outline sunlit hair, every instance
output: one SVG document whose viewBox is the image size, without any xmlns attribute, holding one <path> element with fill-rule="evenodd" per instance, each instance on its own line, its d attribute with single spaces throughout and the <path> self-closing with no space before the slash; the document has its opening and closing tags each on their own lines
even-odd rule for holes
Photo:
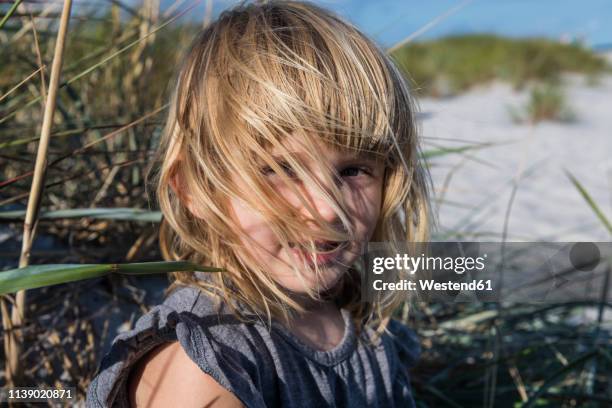
<svg viewBox="0 0 612 408">
<path fill-rule="evenodd" d="M 165 130 L 159 147 L 155 180 L 157 198 L 164 220 L 159 238 L 165 259 L 184 260 L 224 268 L 225 272 L 210 274 L 208 279 L 198 279 L 193 273 L 174 272 L 169 292 L 177 285 L 197 286 L 226 301 L 239 318 L 246 319 L 242 306 L 260 318 L 286 320 L 302 308 L 244 248 L 251 245 L 230 213 L 229 200 L 238 198 L 263 215 L 285 249 L 295 242 L 313 252 L 315 240 L 348 241 L 354 236 L 354 229 L 330 164 L 320 150 L 321 143 L 384 160 L 385 168 L 382 208 L 372 240 L 393 243 L 427 241 L 429 234 L 429 177 L 419 161 L 419 150 L 412 99 L 404 79 L 388 56 L 356 28 L 328 11 L 309 3 L 272 1 L 264 4 L 241 4 L 225 12 L 197 36 L 179 71 Z M 383 329 L 392 313 L 405 299 L 401 291 L 390 293 L 373 305 L 362 301 L 358 268 L 350 267 L 332 293 L 339 305 L 350 310 L 356 322 Z M 261 166 L 267 166 L 292 186 L 279 162 L 279 154 L 301 181 L 313 187 L 337 213 L 338 225 L 328 225 L 300 192 L 295 190 L 311 215 L 308 222 L 270 186 Z M 324 179 L 317 179 L 298 156 L 287 150 L 284 141 L 291 137 L 300 139 L 310 157 L 326 169 Z M 190 213 L 183 191 L 188 191 L 199 216 Z M 296 265 L 295 272 L 299 275 L 305 265 Z M 321 295 L 310 290 L 309 295 L 314 299 Z M 269 152 L 274 148 L 280 153 L 274 157 Z M 173 179 L 182 187 L 173 189 Z M 241 189 L 236 180 L 249 187 Z"/>
</svg>

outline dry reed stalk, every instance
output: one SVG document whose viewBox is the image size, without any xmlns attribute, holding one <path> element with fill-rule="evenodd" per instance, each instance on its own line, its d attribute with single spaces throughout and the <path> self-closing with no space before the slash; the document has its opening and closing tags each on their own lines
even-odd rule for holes
<svg viewBox="0 0 612 408">
<path fill-rule="evenodd" d="M 34 172 L 26 214 L 19 267 L 26 267 L 29 263 L 30 253 L 38 221 L 37 217 L 43 192 L 47 161 L 47 153 L 55 109 L 63 58 L 65 42 L 72 4 L 72 0 L 65 0 L 61 16 L 55 47 L 48 92 Z M 26 303 L 26 291 L 19 291 L 16 295 L 16 303 L 12 309 L 11 320 L 14 330 L 6 335 L 4 340 L 9 346 L 6 369 L 7 383 L 13 386 L 19 384 L 23 371 L 19 357 L 21 353 L 21 327 L 25 321 Z M 2 313 L 7 310 L 3 306 Z"/>
<path fill-rule="evenodd" d="M 40 73 L 40 84 L 41 92 L 40 90 L 41 98 L 41 107 L 44 112 L 44 103 L 43 101 L 47 94 L 45 73 L 46 65 L 43 64 L 43 60 L 41 52 L 40 47 L 36 26 L 34 22 L 34 19 L 30 11 L 29 16 L 32 24 L 33 46 L 35 53 L 37 57 L 37 62 L 39 67 Z"/>
<path fill-rule="evenodd" d="M 152 45 L 155 39 L 155 30 L 152 29 L 156 24 L 159 18 L 159 14 L 160 0 L 144 0 L 140 11 L 141 21 L 139 28 L 139 42 L 130 56 L 130 64 L 133 68 L 127 73 L 123 81 L 124 85 L 123 90 L 126 96 L 125 98 L 130 105 L 134 107 L 135 111 L 140 113 L 142 108 L 138 97 L 139 93 L 139 86 L 142 86 L 144 77 L 148 76 L 152 65 L 152 59 L 145 51 Z M 139 149 L 135 134 L 131 129 L 124 142 L 127 151 L 134 151 Z M 132 181 L 136 186 L 139 182 L 139 173 L 137 168 L 132 168 Z M 117 155 L 121 160 L 127 160 L 128 152 Z"/>
<path fill-rule="evenodd" d="M 41 67 L 34 71 L 12 88 L 3 95 L 0 96 L 0 102 L 3 100 L 19 88 L 26 83 L 43 69 L 44 69 L 44 66 L 41 66 Z"/>
<path fill-rule="evenodd" d="M 207 0 L 206 3 L 205 13 L 203 23 L 203 28 L 205 28 L 210 24 L 212 20 L 213 8 L 213 0 Z"/>
<path fill-rule="evenodd" d="M 444 20 L 457 12 L 466 6 L 474 0 L 464 0 L 464 1 L 449 9 L 442 14 L 431 20 L 426 24 L 419 29 L 415 31 L 407 37 L 401 41 L 391 47 L 386 51 L 390 54 L 398 49 L 411 42 L 416 38 L 428 31 L 437 25 Z"/>
<path fill-rule="evenodd" d="M 10 339 L 10 333 L 12 333 L 13 329 L 10 318 L 10 314 L 7 307 L 5 300 L 5 294 L 0 297 L 0 310 L 2 317 L 2 324 L 4 335 L 4 342 L 3 340 L 4 352 L 5 358 L 10 355 L 11 346 Z M 6 383 L 8 386 L 11 378 L 10 373 L 7 368 L 5 371 Z M 7 295 L 6 297 L 10 299 Z M 9 335 L 6 334 L 9 333 Z"/>
<path fill-rule="evenodd" d="M 124 85 L 126 88 L 126 94 L 131 96 L 130 102 L 135 103 L 137 98 L 132 91 L 138 78 L 142 75 L 146 68 L 146 61 L 142 60 L 145 49 L 153 43 L 155 38 L 155 32 L 151 29 L 157 22 L 159 15 L 159 0 L 145 0 L 142 6 L 141 17 L 142 19 L 139 28 L 139 39 L 140 41 L 133 51 L 130 60 L 133 70 L 129 71 L 124 80 Z"/>
</svg>

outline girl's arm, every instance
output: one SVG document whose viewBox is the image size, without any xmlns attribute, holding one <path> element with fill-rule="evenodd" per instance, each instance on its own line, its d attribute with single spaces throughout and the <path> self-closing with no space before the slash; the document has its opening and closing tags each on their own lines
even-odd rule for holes
<svg viewBox="0 0 612 408">
<path fill-rule="evenodd" d="M 128 379 L 128 394 L 131 407 L 147 407 L 151 408 L 172 406 L 189 407 L 234 408 L 245 408 L 237 397 L 219 384 L 210 376 L 203 372 L 189 357 L 182 348 L 179 342 L 175 341 L 157 347 L 140 359 L 131 372 Z"/>
</svg>

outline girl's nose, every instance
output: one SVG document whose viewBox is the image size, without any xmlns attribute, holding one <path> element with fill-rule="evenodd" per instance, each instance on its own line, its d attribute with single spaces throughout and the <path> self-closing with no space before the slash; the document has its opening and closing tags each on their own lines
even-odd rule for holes
<svg viewBox="0 0 612 408">
<path fill-rule="evenodd" d="M 323 220 L 327 222 L 334 222 L 338 220 L 338 215 L 331 204 L 327 200 L 317 189 L 313 187 L 314 188 L 307 188 L 307 197 L 306 197 L 313 206 Z M 309 218 L 313 218 L 306 206 L 302 206 L 302 209 L 305 216 Z"/>
</svg>

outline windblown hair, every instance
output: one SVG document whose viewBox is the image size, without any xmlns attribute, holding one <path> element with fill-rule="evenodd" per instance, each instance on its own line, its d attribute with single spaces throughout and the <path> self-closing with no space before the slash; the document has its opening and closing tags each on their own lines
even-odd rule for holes
<svg viewBox="0 0 612 408">
<path fill-rule="evenodd" d="M 342 194 L 334 181 L 330 164 L 320 150 L 320 143 L 383 160 L 385 167 L 381 212 L 372 241 L 394 243 L 427 241 L 429 234 L 429 176 L 419 161 L 419 149 L 412 99 L 404 78 L 388 56 L 356 28 L 330 12 L 310 3 L 271 0 L 263 4 L 241 4 L 223 13 L 196 38 L 179 71 L 166 125 L 158 151 L 155 181 L 157 199 L 163 216 L 160 243 L 165 259 L 183 260 L 224 268 L 224 272 L 212 273 L 204 280 L 189 272 L 174 272 L 169 292 L 177 285 L 196 285 L 219 299 L 224 299 L 239 318 L 246 319 L 240 305 L 245 306 L 259 318 L 287 320 L 300 306 L 245 249 L 245 237 L 229 209 L 229 199 L 238 199 L 262 214 L 285 248 L 291 243 L 307 242 L 303 250 L 315 251 L 314 240 L 347 241 L 355 234 Z M 350 267 L 332 293 L 339 305 L 350 310 L 359 327 L 367 324 L 383 330 L 392 312 L 406 300 L 400 291 L 391 293 L 373 304 L 361 299 L 359 268 Z M 269 154 L 275 148 L 303 183 L 311 185 L 338 215 L 343 228 L 325 222 L 300 191 L 294 187 L 294 191 L 311 214 L 308 224 L 282 196 L 271 187 L 261 169 L 265 164 L 291 185 L 276 157 Z M 288 137 L 297 137 L 307 148 L 308 156 L 329 171 L 321 183 L 285 145 Z M 198 216 L 189 211 L 183 191 L 188 191 Z M 310 291 L 313 299 L 321 295 Z"/>
</svg>

